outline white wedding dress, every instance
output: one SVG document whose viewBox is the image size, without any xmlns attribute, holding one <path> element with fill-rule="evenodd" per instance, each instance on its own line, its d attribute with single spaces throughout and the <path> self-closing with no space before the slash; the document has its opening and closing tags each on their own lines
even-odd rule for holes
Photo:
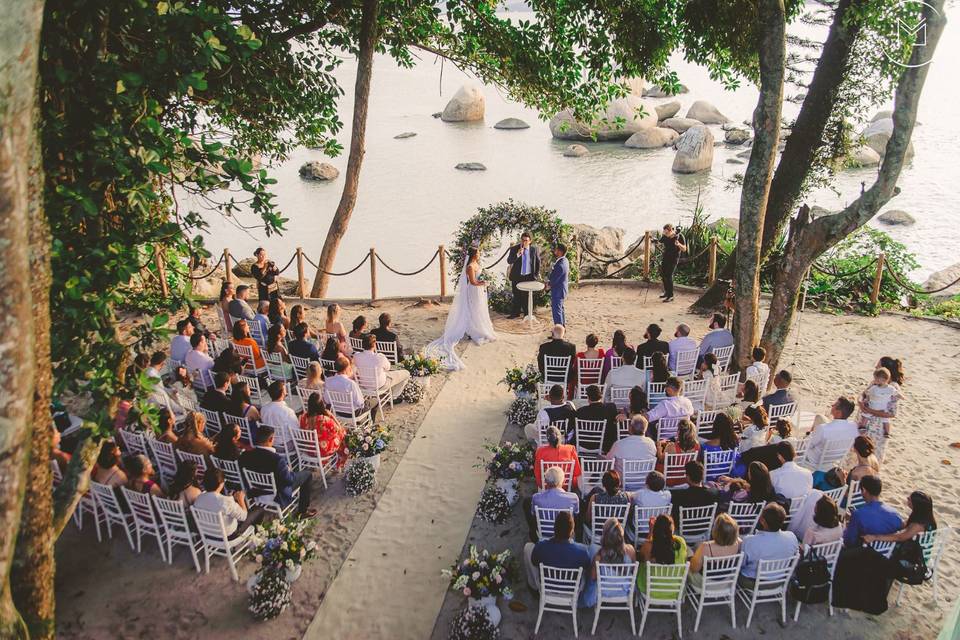
<svg viewBox="0 0 960 640">
<path fill-rule="evenodd" d="M 447 370 L 456 371 L 465 369 L 465 363 L 456 355 L 455 346 L 465 336 L 479 345 L 494 341 L 497 337 L 489 313 L 487 292 L 486 287 L 473 285 L 468 280 L 465 264 L 458 282 L 457 290 L 446 323 L 443 335 L 428 345 L 425 351 L 428 355 L 439 358 Z"/>
</svg>

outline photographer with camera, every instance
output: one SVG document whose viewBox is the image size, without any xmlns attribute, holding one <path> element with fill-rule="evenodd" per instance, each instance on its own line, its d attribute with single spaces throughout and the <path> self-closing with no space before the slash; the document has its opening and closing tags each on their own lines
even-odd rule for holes
<svg viewBox="0 0 960 640">
<path fill-rule="evenodd" d="M 251 274 L 256 279 L 259 300 L 273 300 L 279 298 L 279 286 L 276 281 L 279 271 L 273 261 L 269 260 L 265 249 L 261 247 L 256 249 L 254 255 L 257 261 L 251 267 Z"/>
<path fill-rule="evenodd" d="M 672 224 L 666 224 L 663 228 L 663 233 L 658 240 L 662 247 L 662 254 L 661 273 L 663 281 L 664 292 L 660 297 L 666 302 L 672 301 L 674 296 L 674 288 L 673 277 L 681 253 L 687 250 L 685 240 L 681 234 L 677 232 Z"/>
</svg>

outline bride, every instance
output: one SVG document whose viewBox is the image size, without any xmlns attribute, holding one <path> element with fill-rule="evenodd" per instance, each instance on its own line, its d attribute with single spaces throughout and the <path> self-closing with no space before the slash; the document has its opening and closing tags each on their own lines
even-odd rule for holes
<svg viewBox="0 0 960 640">
<path fill-rule="evenodd" d="M 463 370 L 465 365 L 455 352 L 455 346 L 465 335 L 480 345 L 497 339 L 489 314 L 486 283 L 480 279 L 479 249 L 471 248 L 468 252 L 468 257 L 458 282 L 457 289 L 446 323 L 443 335 L 428 345 L 427 353 L 441 358 L 447 370 Z"/>
</svg>

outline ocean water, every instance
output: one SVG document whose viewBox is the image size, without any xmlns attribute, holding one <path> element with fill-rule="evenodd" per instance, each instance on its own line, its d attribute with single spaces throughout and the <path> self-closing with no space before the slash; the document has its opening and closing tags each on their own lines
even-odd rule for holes
<svg viewBox="0 0 960 640">
<path fill-rule="evenodd" d="M 552 140 L 548 127 L 537 112 L 509 100 L 496 87 L 482 87 L 486 100 L 485 122 L 453 125 L 434 118 L 462 84 L 478 82 L 450 65 L 424 54 L 414 69 L 399 69 L 388 57 L 378 57 L 374 66 L 364 160 L 355 211 L 336 259 L 335 272 L 350 269 L 373 247 L 390 266 L 404 272 L 421 268 L 441 243 L 450 245 L 458 225 L 481 207 L 509 198 L 554 209 L 566 222 L 625 228 L 627 243 L 669 221 L 688 222 L 698 197 L 710 219 L 738 217 L 740 189 L 731 189 L 729 179 L 747 165 L 726 163 L 744 148 L 716 147 L 712 171 L 691 176 L 672 174 L 673 149 L 629 150 L 619 142 L 585 143 L 592 153 L 579 159 L 561 155 L 569 141 Z M 928 75 L 913 139 L 916 155 L 900 175 L 901 192 L 885 209 L 905 209 L 918 220 L 914 227 L 885 229 L 916 253 L 922 266 L 913 276 L 922 279 L 931 272 L 957 262 L 960 243 L 960 90 L 952 74 L 960 53 L 959 27 L 949 24 Z M 298 246 L 316 260 L 341 193 L 349 143 L 355 61 L 347 61 L 337 72 L 346 92 L 339 109 L 346 128 L 337 136 L 345 148 L 344 155 L 330 160 L 317 150 L 299 149 L 285 162 L 272 168 L 279 207 L 289 220 L 284 234 L 267 238 L 260 230 L 242 231 L 228 221 L 213 218 L 206 242 L 214 253 L 227 246 L 236 260 L 246 257 L 262 244 L 282 267 Z M 735 122 L 749 121 L 758 93 L 751 84 L 731 92 L 709 79 L 706 70 L 676 59 L 674 67 L 691 92 L 679 96 L 682 116 L 697 98 L 710 101 Z M 875 168 L 842 172 L 830 188 L 811 194 L 806 202 L 833 210 L 843 207 L 874 179 Z M 398 277 L 378 265 L 378 295 L 435 294 L 439 291 L 439 267 L 436 263 L 417 277 Z M 351 276 L 333 278 L 329 296 L 368 296 L 370 272 L 366 264 Z M 301 180 L 297 169 L 309 159 L 330 162 L 342 172 L 331 184 Z M 506 117 L 520 117 L 530 124 L 529 130 L 496 131 L 492 125 Z M 482 162 L 488 170 L 470 173 L 453 168 L 459 162 Z M 416 137 L 397 140 L 394 135 L 415 131 Z M 791 117 L 798 107 L 787 103 L 784 116 Z M 724 138 L 720 127 L 713 127 L 715 139 Z M 283 275 L 296 278 L 295 264 Z M 307 265 L 308 287 L 314 270 Z"/>
</svg>

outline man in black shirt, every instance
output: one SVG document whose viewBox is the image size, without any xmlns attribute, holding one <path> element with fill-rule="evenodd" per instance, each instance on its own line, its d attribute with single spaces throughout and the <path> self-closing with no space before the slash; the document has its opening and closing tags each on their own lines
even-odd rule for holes
<svg viewBox="0 0 960 640">
<path fill-rule="evenodd" d="M 656 324 L 649 324 L 644 335 L 645 341 L 637 346 L 636 350 L 637 354 L 636 364 L 637 368 L 644 369 L 644 357 L 652 358 L 654 352 L 659 352 L 665 355 L 669 355 L 669 343 L 658 339 L 663 330 Z"/>
<path fill-rule="evenodd" d="M 672 490 L 672 517 L 679 528 L 680 524 L 680 507 L 696 507 L 707 506 L 719 502 L 719 493 L 716 488 L 703 486 L 705 470 L 703 464 L 695 460 L 687 463 L 684 467 L 688 486 L 687 488 Z"/>
<path fill-rule="evenodd" d="M 672 301 L 674 294 L 673 276 L 679 260 L 680 253 L 688 250 L 683 235 L 677 233 L 673 225 L 668 223 L 663 228 L 663 233 L 658 240 L 662 246 L 662 254 L 661 273 L 663 281 L 664 293 L 660 296 L 666 302 Z"/>
<path fill-rule="evenodd" d="M 614 403 L 606 403 L 602 401 L 602 393 L 598 385 L 590 385 L 587 389 L 588 404 L 581 407 L 576 411 L 576 417 L 582 420 L 606 420 L 607 422 L 604 432 L 602 451 L 605 455 L 618 439 L 618 411 Z"/>
</svg>

